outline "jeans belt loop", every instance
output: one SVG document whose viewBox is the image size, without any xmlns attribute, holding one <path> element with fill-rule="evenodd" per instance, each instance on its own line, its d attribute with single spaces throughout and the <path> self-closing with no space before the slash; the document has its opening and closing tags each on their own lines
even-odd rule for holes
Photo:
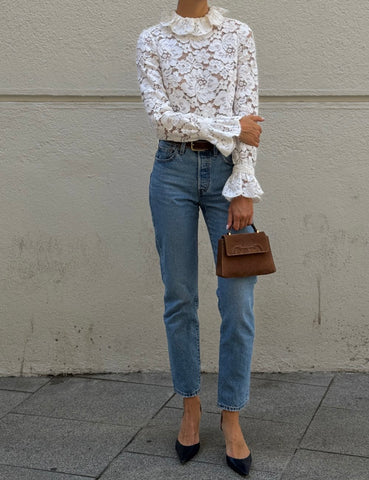
<svg viewBox="0 0 369 480">
<path fill-rule="evenodd" d="M 182 155 L 183 155 L 185 151 L 187 146 L 186 142 L 181 142 L 180 145 L 180 152 L 178 152 Z"/>
</svg>

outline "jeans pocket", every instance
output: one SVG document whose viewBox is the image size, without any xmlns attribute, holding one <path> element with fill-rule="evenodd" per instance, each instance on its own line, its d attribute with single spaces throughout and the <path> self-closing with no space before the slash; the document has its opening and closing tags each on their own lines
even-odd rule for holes
<svg viewBox="0 0 369 480">
<path fill-rule="evenodd" d="M 162 140 L 160 140 L 158 146 L 155 156 L 155 160 L 159 162 L 167 162 L 171 161 L 175 158 L 177 151 L 177 146 L 174 145 Z"/>
</svg>

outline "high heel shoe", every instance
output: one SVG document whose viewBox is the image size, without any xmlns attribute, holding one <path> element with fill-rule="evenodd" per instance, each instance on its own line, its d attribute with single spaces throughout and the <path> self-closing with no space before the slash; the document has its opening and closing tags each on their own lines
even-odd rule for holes
<svg viewBox="0 0 369 480">
<path fill-rule="evenodd" d="M 181 464 L 183 464 L 187 462 L 193 458 L 198 452 L 200 448 L 200 442 L 196 444 L 188 446 L 182 445 L 177 438 L 176 440 L 175 447 L 177 453 Z M 202 411 L 201 405 L 200 404 L 200 414 Z"/>
<path fill-rule="evenodd" d="M 250 453 L 246 458 L 242 459 L 238 459 L 231 457 L 227 455 L 226 456 L 227 465 L 233 470 L 239 474 L 243 476 L 248 476 L 252 461 L 251 452 Z"/>
<path fill-rule="evenodd" d="M 180 443 L 177 438 L 175 448 L 179 458 L 181 464 L 183 464 L 192 459 L 198 452 L 200 447 L 200 443 L 195 444 L 190 446 L 185 446 Z"/>
<path fill-rule="evenodd" d="M 226 461 L 228 466 L 237 473 L 243 476 L 248 476 L 251 465 L 252 460 L 251 451 L 250 451 L 249 455 L 243 459 L 239 459 L 231 457 L 226 454 Z M 220 428 L 223 432 L 222 424 L 223 420 L 223 413 L 221 413 L 221 417 Z"/>
</svg>

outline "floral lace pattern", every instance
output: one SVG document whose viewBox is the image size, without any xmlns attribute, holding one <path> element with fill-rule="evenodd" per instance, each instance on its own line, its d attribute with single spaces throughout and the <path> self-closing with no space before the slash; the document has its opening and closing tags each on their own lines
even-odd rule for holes
<svg viewBox="0 0 369 480">
<path fill-rule="evenodd" d="M 232 173 L 223 188 L 223 196 L 229 200 L 240 195 L 259 201 L 263 192 L 254 174 L 257 149 L 240 141 L 238 137 L 241 131 L 240 120 L 244 115 L 258 114 L 258 74 L 254 39 L 252 31 L 247 24 L 224 16 L 226 9 L 212 6 L 206 15 L 200 18 L 182 17 L 174 11 L 166 15 L 160 23 L 145 30 L 140 34 L 137 44 L 137 55 L 136 60 L 140 89 L 146 111 L 159 139 L 181 142 L 203 139 L 213 143 L 225 157 L 231 154 L 234 165 Z"/>
</svg>

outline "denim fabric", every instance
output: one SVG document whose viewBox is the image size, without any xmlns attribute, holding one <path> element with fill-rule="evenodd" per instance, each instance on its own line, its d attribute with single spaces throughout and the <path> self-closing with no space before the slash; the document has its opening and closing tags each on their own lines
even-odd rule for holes
<svg viewBox="0 0 369 480">
<path fill-rule="evenodd" d="M 164 316 L 173 384 L 175 392 L 185 397 L 196 396 L 200 391 L 200 357 L 198 309 L 198 217 L 201 208 L 208 230 L 214 257 L 216 262 L 218 239 L 226 230 L 229 203 L 222 195 L 222 189 L 232 170 L 232 156 L 225 157 L 215 146 L 209 151 L 194 152 L 183 143 L 178 144 L 160 139 L 150 179 L 150 204 L 165 293 L 164 298 Z M 218 387 L 218 406 L 225 410 L 238 411 L 248 402 L 249 396 L 251 364 L 254 336 L 254 315 L 253 311 L 254 289 L 257 277 L 237 278 L 218 278 L 217 298 L 221 316 Z M 249 226 L 239 232 L 253 232 L 253 227 Z"/>
</svg>

